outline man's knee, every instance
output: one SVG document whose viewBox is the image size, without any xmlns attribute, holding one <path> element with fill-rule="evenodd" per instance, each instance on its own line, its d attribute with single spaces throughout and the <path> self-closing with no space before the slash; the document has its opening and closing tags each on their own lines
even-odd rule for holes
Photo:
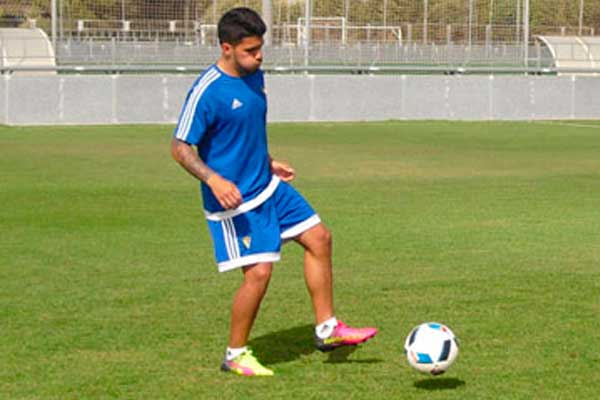
<svg viewBox="0 0 600 400">
<path fill-rule="evenodd" d="M 325 246 L 330 247 L 332 242 L 332 234 L 330 230 L 323 225 L 321 223 L 320 228 L 318 234 L 318 242 Z"/>
<path fill-rule="evenodd" d="M 332 236 L 331 231 L 322 224 L 319 224 L 309 231 L 310 235 L 307 241 L 310 243 L 309 247 L 314 251 L 320 251 L 327 250 L 331 248 L 332 240 Z"/>
<path fill-rule="evenodd" d="M 260 284 L 267 284 L 271 278 L 272 270 L 272 264 L 256 264 L 256 265 L 244 268 L 245 274 L 245 279 L 249 282 Z"/>
</svg>

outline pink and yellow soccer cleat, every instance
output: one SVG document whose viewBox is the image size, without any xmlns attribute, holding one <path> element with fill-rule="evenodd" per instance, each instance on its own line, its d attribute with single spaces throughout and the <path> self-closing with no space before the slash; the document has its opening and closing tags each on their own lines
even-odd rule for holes
<svg viewBox="0 0 600 400">
<path fill-rule="evenodd" d="M 261 365 L 257 359 L 253 355 L 251 350 L 248 350 L 232 360 L 224 360 L 221 366 L 221 371 L 230 372 L 244 376 L 273 376 L 273 371 Z"/>
<path fill-rule="evenodd" d="M 372 327 L 362 328 L 353 328 L 348 326 L 341 321 L 338 320 L 338 322 L 332 333 L 329 337 L 322 339 L 315 335 L 315 344 L 318 349 L 323 352 L 331 351 L 339 347 L 356 345 L 365 342 L 375 336 L 377 332 L 377 329 Z"/>
</svg>

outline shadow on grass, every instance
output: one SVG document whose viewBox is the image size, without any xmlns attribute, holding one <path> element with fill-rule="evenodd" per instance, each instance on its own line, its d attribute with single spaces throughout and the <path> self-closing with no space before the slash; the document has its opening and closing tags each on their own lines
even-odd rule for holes
<svg viewBox="0 0 600 400">
<path fill-rule="evenodd" d="M 249 345 L 255 352 L 260 361 L 268 365 L 293 361 L 298 359 L 302 356 L 306 356 L 319 351 L 314 346 L 313 333 L 314 327 L 311 323 L 284 330 L 273 332 L 253 339 L 249 341 Z M 357 346 L 350 346 L 337 349 L 331 352 L 325 353 L 327 356 L 325 363 L 376 363 L 383 361 L 379 359 L 369 359 L 349 360 L 348 358 L 353 352 L 357 350 Z"/>
<path fill-rule="evenodd" d="M 379 363 L 383 360 L 374 358 L 364 359 L 350 360 L 347 358 L 359 348 L 358 346 L 345 346 L 328 353 L 328 358 L 325 363 L 337 364 L 335 363 L 361 363 L 368 364 Z"/>
<path fill-rule="evenodd" d="M 249 340 L 249 344 L 255 352 L 260 361 L 266 364 L 274 364 L 292 361 L 298 359 L 302 356 L 311 354 L 318 350 L 314 347 L 313 336 L 313 324 L 307 324 L 292 328 L 274 332 Z"/>
<path fill-rule="evenodd" d="M 429 391 L 444 390 L 455 389 L 459 387 L 463 386 L 467 383 L 465 381 L 455 378 L 431 378 L 417 381 L 414 384 L 415 387 L 420 389 L 431 390 Z"/>
</svg>

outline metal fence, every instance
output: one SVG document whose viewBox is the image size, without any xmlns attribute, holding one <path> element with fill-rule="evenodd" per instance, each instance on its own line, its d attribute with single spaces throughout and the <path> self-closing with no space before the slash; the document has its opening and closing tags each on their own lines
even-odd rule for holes
<svg viewBox="0 0 600 400">
<path fill-rule="evenodd" d="M 235 6 L 248 6 L 260 11 L 271 29 L 269 36 L 273 44 L 296 43 L 306 40 L 339 42 L 360 40 L 394 42 L 403 36 L 409 41 L 430 42 L 480 43 L 487 42 L 519 43 L 527 39 L 527 34 L 558 34 L 594 35 L 600 26 L 600 0 L 240 0 L 162 0 L 158 1 L 140 0 L 49 0 L 45 2 L 4 0 L 21 4 L 21 11 L 28 10 L 22 6 L 27 3 L 48 4 L 48 9 L 29 9 L 30 17 L 51 30 L 53 21 L 58 40 L 68 37 L 117 37 L 124 40 L 132 38 L 189 39 L 202 35 L 214 37 L 214 26 L 225 11 Z M 55 17 L 48 23 L 49 14 Z"/>
<path fill-rule="evenodd" d="M 523 66 L 523 46 L 509 44 L 475 45 L 431 44 L 427 45 L 416 44 L 399 46 L 394 44 L 357 42 L 344 46 L 333 47 L 323 43 L 313 43 L 308 51 L 299 46 L 272 46 L 265 49 L 265 68 L 285 70 L 296 67 L 315 67 L 337 69 L 342 67 L 371 68 L 413 67 L 421 68 L 445 66 L 449 68 L 492 67 L 497 68 Z M 86 66 L 103 65 L 109 67 L 129 65 L 134 66 L 208 66 L 218 58 L 220 50 L 217 46 L 208 46 L 195 42 L 176 41 L 172 42 L 156 41 L 136 41 L 120 42 L 114 39 L 103 41 L 86 39 L 82 40 L 69 39 L 59 43 L 57 52 L 62 65 L 77 65 Z M 553 59 L 548 49 L 538 42 L 530 47 L 528 65 L 532 67 L 549 68 L 553 67 Z"/>
<path fill-rule="evenodd" d="M 214 61 L 219 52 L 215 23 L 224 11 L 235 6 L 248 6 L 259 10 L 269 26 L 266 50 L 267 68 L 291 69 L 305 67 L 338 69 L 342 67 L 423 68 L 446 66 L 452 68 L 552 68 L 552 56 L 543 44 L 536 40 L 536 35 L 594 35 L 600 32 L 600 0 L 241 0 L 102 0 L 50 0 L 44 1 L 22 0 L 6 0 L 0 7 L 0 18 L 7 17 L 23 26 L 37 26 L 47 31 L 54 45 L 58 66 L 91 66 L 206 65 Z"/>
</svg>

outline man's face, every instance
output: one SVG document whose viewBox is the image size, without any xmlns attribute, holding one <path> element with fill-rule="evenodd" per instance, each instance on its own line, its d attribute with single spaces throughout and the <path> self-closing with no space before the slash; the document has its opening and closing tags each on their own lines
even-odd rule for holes
<svg viewBox="0 0 600 400">
<path fill-rule="evenodd" d="M 260 67 L 263 60 L 262 47 L 264 42 L 262 37 L 256 36 L 249 37 L 245 37 L 242 41 L 235 45 L 224 43 L 222 48 L 225 52 L 230 54 L 234 62 L 236 69 L 243 75 L 253 73 Z"/>
</svg>

